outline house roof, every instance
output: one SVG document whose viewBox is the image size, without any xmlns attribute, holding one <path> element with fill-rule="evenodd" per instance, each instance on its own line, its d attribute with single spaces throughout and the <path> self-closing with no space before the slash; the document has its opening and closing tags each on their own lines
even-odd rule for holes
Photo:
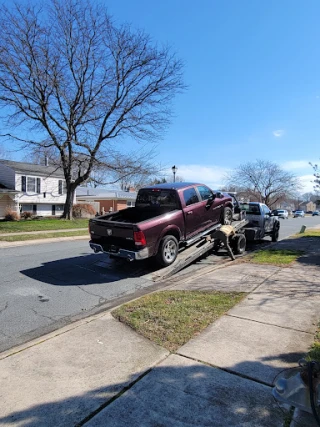
<svg viewBox="0 0 320 427">
<path fill-rule="evenodd" d="M 116 190 L 111 190 L 99 188 L 79 187 L 76 190 L 76 198 L 101 199 L 110 199 L 135 200 L 138 192 L 127 192 L 115 189 Z"/>
<path fill-rule="evenodd" d="M 17 162 L 9 160 L 0 160 L 0 164 L 2 164 L 12 169 L 16 172 L 37 175 L 51 176 L 60 177 L 64 178 L 63 170 L 55 166 L 48 166 L 38 165 L 30 163 L 21 162 Z"/>
</svg>

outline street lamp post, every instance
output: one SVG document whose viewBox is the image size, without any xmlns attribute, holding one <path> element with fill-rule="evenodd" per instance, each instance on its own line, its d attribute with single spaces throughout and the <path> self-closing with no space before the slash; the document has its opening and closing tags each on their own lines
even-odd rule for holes
<svg viewBox="0 0 320 427">
<path fill-rule="evenodd" d="M 173 167 L 172 165 L 173 178 L 173 182 L 175 182 L 175 178 L 176 172 L 178 168 L 174 165 Z"/>
</svg>

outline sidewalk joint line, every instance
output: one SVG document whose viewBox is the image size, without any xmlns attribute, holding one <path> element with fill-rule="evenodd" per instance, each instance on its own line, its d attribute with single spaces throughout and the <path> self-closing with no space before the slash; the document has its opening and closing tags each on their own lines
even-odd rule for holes
<svg viewBox="0 0 320 427">
<path fill-rule="evenodd" d="M 218 369 L 225 372 L 235 376 L 240 377 L 244 379 L 249 380 L 262 385 L 266 386 L 270 388 L 274 386 L 273 385 L 269 383 L 251 377 L 244 374 L 239 373 L 227 368 L 223 368 L 219 366 L 211 364 L 212 363 L 207 362 L 194 358 L 193 357 L 184 355 L 185 354 L 175 353 L 175 354 L 181 357 L 198 362 L 199 363 L 206 365 L 213 368 Z"/>
<path fill-rule="evenodd" d="M 149 368 L 126 386 L 122 389 L 106 402 L 86 417 L 81 421 L 79 423 L 75 424 L 75 427 L 80 427 L 82 426 L 93 418 L 112 403 L 119 398 L 126 392 L 129 390 L 138 382 L 151 372 L 157 365 L 170 356 L 170 354 L 168 354 L 160 360 L 153 366 Z"/>
<path fill-rule="evenodd" d="M 311 332 L 308 332 L 298 329 L 282 326 L 270 323 L 257 320 L 253 319 L 246 318 L 241 316 L 237 316 L 230 314 L 226 313 L 225 315 L 229 317 L 233 317 L 233 318 L 245 320 L 250 321 L 261 324 L 266 325 L 272 326 L 283 329 L 290 330 L 294 331 L 308 334 L 313 336 L 315 334 Z"/>
</svg>

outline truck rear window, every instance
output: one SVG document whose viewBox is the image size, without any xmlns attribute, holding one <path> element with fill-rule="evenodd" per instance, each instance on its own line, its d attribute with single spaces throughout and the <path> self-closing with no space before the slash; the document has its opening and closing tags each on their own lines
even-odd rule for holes
<svg viewBox="0 0 320 427">
<path fill-rule="evenodd" d="M 179 203 L 176 192 L 171 190 L 162 190 L 146 189 L 144 190 L 140 190 L 138 193 L 135 206 L 138 207 L 165 207 L 171 209 L 169 210 L 179 209 Z"/>
<path fill-rule="evenodd" d="M 242 203 L 240 204 L 241 210 L 247 211 L 245 212 L 248 214 L 257 215 L 261 215 L 261 213 L 259 205 L 255 204 L 246 203 Z"/>
</svg>

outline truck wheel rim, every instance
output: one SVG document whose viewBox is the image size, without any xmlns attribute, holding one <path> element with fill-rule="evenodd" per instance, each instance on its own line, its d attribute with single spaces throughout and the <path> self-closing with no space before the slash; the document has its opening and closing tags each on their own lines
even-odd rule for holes
<svg viewBox="0 0 320 427">
<path fill-rule="evenodd" d="M 163 250 L 164 256 L 164 258 L 169 262 L 175 259 L 176 251 L 177 247 L 174 241 L 170 240 L 171 241 L 168 241 L 164 247 L 164 252 Z"/>
</svg>

